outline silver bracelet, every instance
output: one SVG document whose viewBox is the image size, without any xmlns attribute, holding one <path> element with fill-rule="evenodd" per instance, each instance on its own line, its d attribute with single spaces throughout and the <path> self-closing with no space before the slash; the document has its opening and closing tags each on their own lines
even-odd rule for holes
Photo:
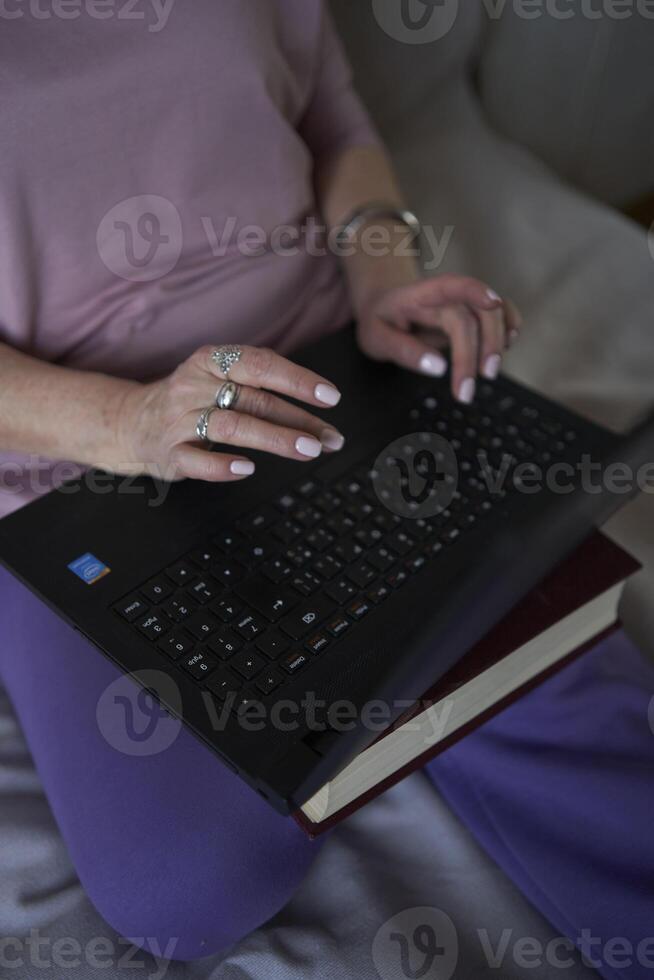
<svg viewBox="0 0 654 980">
<path fill-rule="evenodd" d="M 419 242 L 422 230 L 420 221 L 412 211 L 383 203 L 377 203 L 373 202 L 358 208 L 350 215 L 338 233 L 339 244 L 351 242 L 361 227 L 368 222 L 376 220 L 394 220 L 406 226 L 413 234 L 413 238 Z"/>
</svg>

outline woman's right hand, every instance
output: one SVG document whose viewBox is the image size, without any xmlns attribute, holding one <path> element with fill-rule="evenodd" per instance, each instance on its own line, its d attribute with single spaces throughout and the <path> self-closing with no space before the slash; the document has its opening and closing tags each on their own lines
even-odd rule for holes
<svg viewBox="0 0 654 980">
<path fill-rule="evenodd" d="M 338 431 L 311 413 L 291 404 L 281 396 L 290 396 L 309 405 L 324 408 L 337 405 L 341 393 L 326 379 L 268 349 L 242 345 L 240 358 L 231 368 L 228 378 L 241 388 L 235 409 L 213 411 L 209 420 L 208 439 L 236 450 L 211 452 L 197 439 L 196 426 L 203 411 L 214 404 L 217 392 L 226 379 L 212 357 L 215 347 L 203 346 L 166 378 L 150 384 L 130 386 L 117 411 L 117 459 L 111 468 L 120 473 L 147 474 L 167 480 L 190 478 L 218 482 L 241 480 L 254 472 L 254 463 L 239 450 L 256 449 L 299 461 L 315 459 L 323 450 L 336 451 L 342 448 L 345 439 Z"/>
</svg>

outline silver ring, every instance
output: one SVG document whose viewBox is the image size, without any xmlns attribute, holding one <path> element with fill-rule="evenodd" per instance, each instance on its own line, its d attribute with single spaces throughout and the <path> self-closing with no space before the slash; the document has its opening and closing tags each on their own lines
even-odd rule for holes
<svg viewBox="0 0 654 980">
<path fill-rule="evenodd" d="M 218 409 L 216 405 L 212 405 L 201 413 L 196 426 L 196 434 L 199 439 L 204 442 L 210 442 L 208 435 L 209 420 L 213 412 L 217 411 Z"/>
<path fill-rule="evenodd" d="M 238 401 L 240 394 L 240 386 L 233 382 L 227 380 L 219 389 L 216 395 L 215 402 L 216 406 L 221 410 L 227 410 L 233 408 Z"/>
<path fill-rule="evenodd" d="M 231 368 L 241 359 L 242 353 L 241 349 L 237 346 L 230 345 L 228 346 L 222 346 L 213 351 L 211 358 L 226 378 L 228 378 Z"/>
</svg>

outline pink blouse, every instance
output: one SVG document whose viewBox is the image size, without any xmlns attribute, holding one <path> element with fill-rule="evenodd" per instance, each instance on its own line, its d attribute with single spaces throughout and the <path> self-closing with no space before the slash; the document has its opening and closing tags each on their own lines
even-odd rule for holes
<svg viewBox="0 0 654 980">
<path fill-rule="evenodd" d="M 375 143 L 377 136 L 353 88 L 343 52 L 321 0 L 164 0 L 135 7 L 121 4 L 19 5 L 0 30 L 0 341 L 55 363 L 145 380 L 166 373 L 203 343 L 246 342 L 287 351 L 298 343 L 343 325 L 351 312 L 337 260 L 314 235 L 317 220 L 313 181 L 314 164 L 353 145 Z M 0 515 L 22 504 L 52 483 L 51 465 L 0 454 Z"/>
</svg>

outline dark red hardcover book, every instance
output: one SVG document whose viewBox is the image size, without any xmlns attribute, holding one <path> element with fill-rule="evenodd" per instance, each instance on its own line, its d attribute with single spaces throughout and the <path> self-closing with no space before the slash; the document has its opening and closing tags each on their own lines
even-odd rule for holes
<svg viewBox="0 0 654 980">
<path fill-rule="evenodd" d="M 418 702 L 378 737 L 380 741 L 433 705 L 443 701 L 512 654 L 625 581 L 640 568 L 639 562 L 600 532 L 595 532 L 566 560 L 558 566 Z M 320 822 L 314 822 L 300 809 L 292 816 L 309 836 L 314 837 L 326 832 L 468 734 L 588 650 L 619 627 L 616 615 L 610 625 L 605 625 L 582 642 L 507 695 L 488 705 L 472 719 L 415 757 L 338 811 Z"/>
</svg>

